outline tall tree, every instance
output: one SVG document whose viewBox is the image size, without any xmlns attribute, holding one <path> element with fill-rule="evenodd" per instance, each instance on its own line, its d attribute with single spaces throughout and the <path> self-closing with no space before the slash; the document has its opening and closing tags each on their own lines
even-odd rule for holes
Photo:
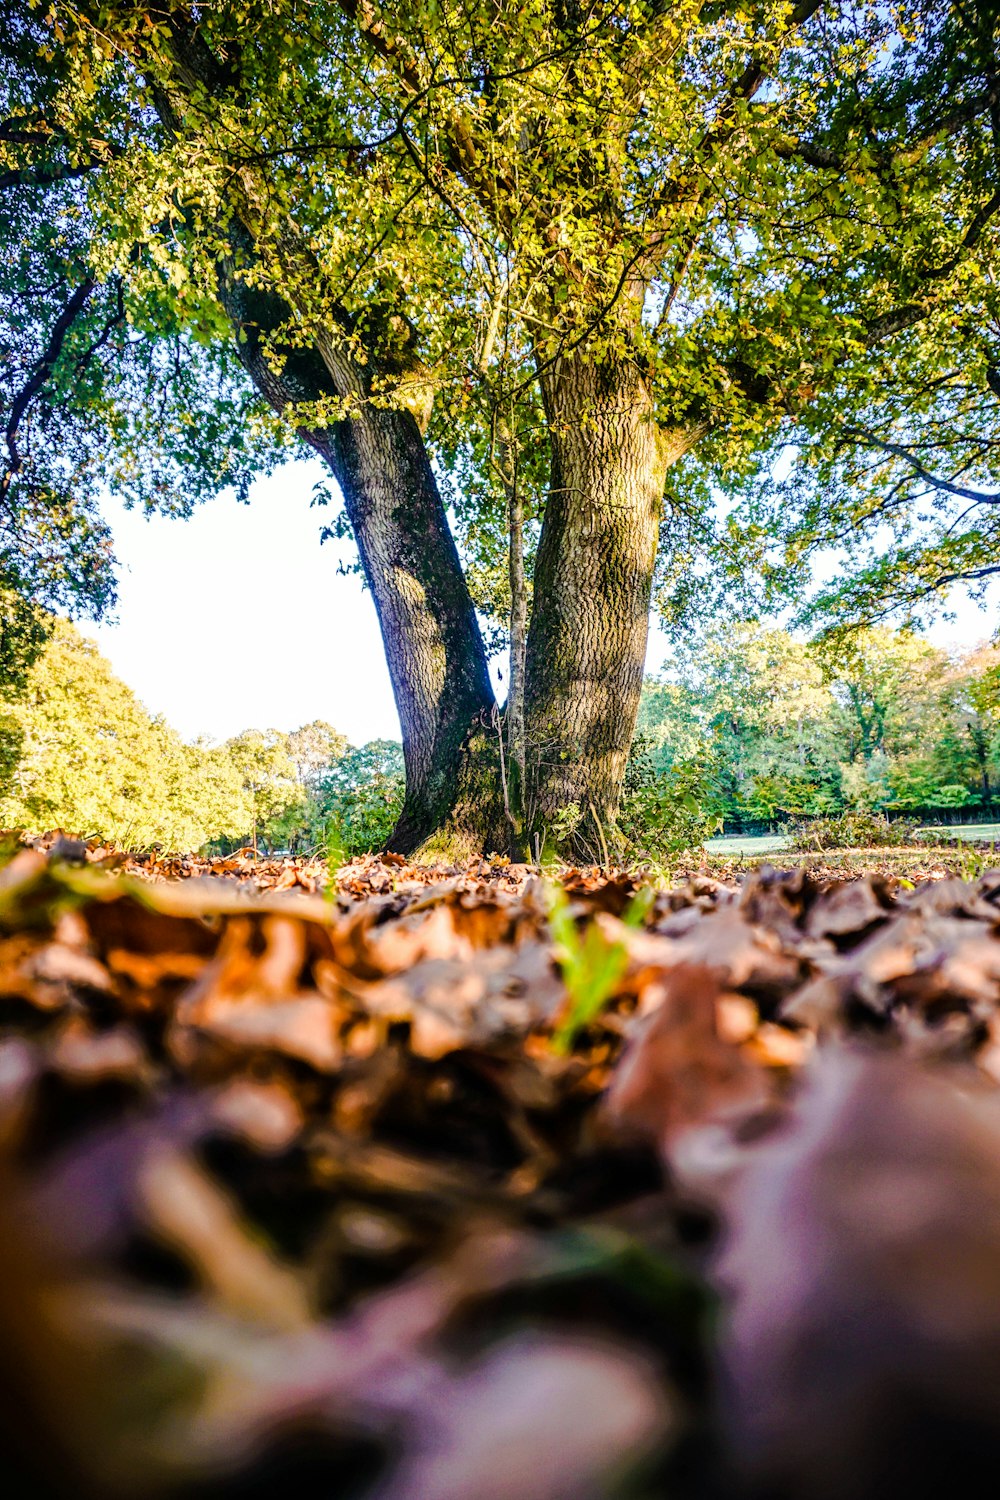
<svg viewBox="0 0 1000 1500">
<path fill-rule="evenodd" d="M 516 702 L 523 700 L 518 826 L 536 834 L 574 803 L 593 832 L 611 828 L 638 705 L 657 546 L 671 534 L 699 456 L 731 473 L 746 467 L 806 408 L 851 410 L 871 395 L 874 368 L 907 385 L 914 334 L 945 356 L 963 343 L 946 312 L 976 282 L 996 207 L 989 143 L 995 86 L 987 40 L 944 0 L 894 7 L 763 0 L 758 4 L 539 1 L 478 9 L 420 0 L 391 11 L 352 0 L 155 9 L 134 3 L 56 4 L 32 27 L 56 62 L 61 84 L 42 106 L 44 142 L 8 139 L 15 193 L 54 175 L 86 182 L 94 270 L 123 278 L 136 308 L 167 308 L 180 328 L 218 329 L 221 309 L 252 382 L 277 414 L 325 457 L 338 481 L 380 619 L 404 733 L 408 790 L 396 841 L 410 848 L 448 816 L 469 822 L 477 842 L 497 841 L 494 789 L 512 781 L 483 771 L 477 755 L 497 739 L 483 644 L 430 459 L 461 446 L 494 466 L 514 537 L 522 532 L 518 477 L 548 467 L 524 653 L 514 650 Z M 511 556 L 511 593 L 522 621 L 527 589 Z M 948 90 L 921 93 L 930 77 Z"/>
<path fill-rule="evenodd" d="M 288 736 L 275 729 L 263 730 L 248 729 L 227 741 L 224 747 L 239 776 L 252 815 L 252 840 L 255 856 L 258 851 L 258 842 L 265 825 L 300 803 L 304 796 L 304 790 L 298 776 L 296 762 L 289 749 Z"/>
<path fill-rule="evenodd" d="M 64 621 L 52 621 L 47 645 L 30 671 L 23 692 L 11 703 L 0 697 L 0 819 L 5 827 L 24 827 L 41 833 L 59 826 L 75 834 L 99 835 L 127 848 L 143 848 L 155 843 L 172 850 L 188 851 L 219 835 L 241 834 L 250 827 L 251 809 L 232 761 L 226 751 L 187 745 L 161 719 L 151 716 L 92 643 Z"/>
</svg>

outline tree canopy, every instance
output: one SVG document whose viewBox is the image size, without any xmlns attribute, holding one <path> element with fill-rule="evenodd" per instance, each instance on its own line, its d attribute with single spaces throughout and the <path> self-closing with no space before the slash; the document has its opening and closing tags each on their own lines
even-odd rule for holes
<svg viewBox="0 0 1000 1500">
<path fill-rule="evenodd" d="M 31 671 L 24 695 L 5 706 L 8 745 L 14 742 L 0 806 L 3 825 L 44 831 L 61 826 L 72 833 L 98 834 L 128 848 L 158 843 L 169 849 L 192 849 L 234 827 L 246 827 L 250 818 L 236 769 L 226 752 L 186 745 L 163 720 L 151 716 L 90 642 L 65 622 L 55 621 L 51 640 Z"/>
<path fill-rule="evenodd" d="M 34 20 L 11 21 L 13 58 L 3 142 L 30 266 L 8 267 L 21 291 L 47 254 L 125 304 L 89 310 L 100 336 L 111 320 L 166 340 L 179 367 L 146 373 L 176 410 L 158 412 L 163 460 L 220 485 L 236 474 L 207 449 L 211 437 L 239 445 L 241 406 L 204 401 L 197 374 L 224 357 L 227 326 L 217 303 L 220 262 L 232 256 L 231 218 L 242 213 L 254 234 L 234 270 L 248 285 L 280 287 L 290 309 L 281 340 L 338 339 L 363 352 L 373 343 L 395 353 L 370 387 L 289 414 L 326 422 L 364 401 L 409 403 L 430 419 L 434 448 L 458 463 L 463 444 L 489 478 L 482 447 L 497 402 L 525 403 L 545 438 L 533 400 L 539 364 L 579 345 L 636 349 L 655 374 L 657 419 L 714 438 L 713 458 L 729 459 L 791 417 L 837 441 L 869 442 L 874 395 L 934 407 L 933 370 L 977 328 L 976 368 L 962 370 L 965 397 L 988 395 L 990 292 L 984 270 L 993 251 L 992 34 L 985 8 L 933 3 L 869 6 L 612 3 L 463 7 L 420 2 L 390 11 L 339 0 L 309 6 L 233 1 L 197 14 L 128 4 L 37 7 Z M 96 389 L 80 393 L 83 410 L 115 403 L 105 360 Z M 38 320 L 61 312 L 53 291 Z M 955 383 L 941 397 L 954 420 Z"/>
<path fill-rule="evenodd" d="M 16 640 L 5 628 L 0 680 L 10 686 L 44 639 L 46 610 L 99 617 L 115 600 L 112 541 L 97 504 L 106 489 L 148 509 L 183 515 L 198 501 L 231 484 L 240 497 L 281 451 L 279 434 L 260 425 L 261 402 L 244 380 L 232 346 L 171 311 L 169 299 L 143 296 L 134 279 L 102 260 L 94 193 L 97 166 L 123 157 L 136 124 L 133 105 L 112 83 L 113 103 L 87 81 L 83 59 L 53 46 L 55 17 L 20 4 L 2 5 L 5 65 L 0 84 L 0 234 L 5 252 L 0 261 L 0 413 L 4 439 L 0 459 L 0 587 L 24 621 L 32 617 L 35 629 Z M 133 248 L 130 270 L 137 270 L 137 247 Z"/>
<path fill-rule="evenodd" d="M 382 845 L 400 808 L 401 764 L 400 746 L 382 740 L 354 748 L 332 725 L 318 720 L 290 732 L 249 729 L 216 746 L 206 741 L 187 743 L 161 718 L 151 715 L 90 641 L 65 620 L 47 621 L 48 640 L 19 693 L 0 700 L 0 826 L 26 828 L 38 834 L 59 827 L 73 834 L 102 837 L 124 848 L 186 852 L 208 846 L 230 849 L 256 842 L 260 848 L 310 852 L 326 850 L 334 823 L 334 843 L 353 854 Z"/>
</svg>

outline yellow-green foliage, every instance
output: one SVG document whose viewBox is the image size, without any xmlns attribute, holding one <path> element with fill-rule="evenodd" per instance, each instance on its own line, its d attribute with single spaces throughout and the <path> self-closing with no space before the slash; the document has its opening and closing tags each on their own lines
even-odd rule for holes
<svg viewBox="0 0 1000 1500">
<path fill-rule="evenodd" d="M 0 816 L 3 825 L 41 831 L 57 827 L 85 835 L 96 834 L 127 847 L 145 847 L 155 843 L 172 850 L 193 850 L 212 838 L 243 832 L 251 826 L 254 813 L 237 768 L 226 750 L 187 744 L 161 719 L 151 716 L 130 688 L 116 677 L 96 646 L 61 619 L 46 649 L 29 674 L 27 688 L 21 698 L 0 706 L 0 731 L 12 754 L 0 758 Z"/>
</svg>

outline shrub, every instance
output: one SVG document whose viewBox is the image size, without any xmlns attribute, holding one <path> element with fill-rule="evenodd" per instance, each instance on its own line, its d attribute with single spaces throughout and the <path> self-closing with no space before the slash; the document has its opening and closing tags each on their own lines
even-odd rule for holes
<svg viewBox="0 0 1000 1500">
<path fill-rule="evenodd" d="M 659 860 L 697 849 L 721 828 L 722 819 L 711 809 L 715 791 L 710 764 L 705 755 L 696 755 L 677 763 L 668 773 L 654 769 L 648 746 L 641 738 L 635 741 L 627 768 L 619 817 L 619 827 L 634 854 Z"/>
<path fill-rule="evenodd" d="M 891 821 L 883 814 L 865 810 L 850 810 L 838 815 L 799 822 L 792 825 L 790 832 L 791 849 L 805 852 L 842 848 L 897 847 L 912 843 L 917 832 L 913 824 L 900 820 Z"/>
</svg>

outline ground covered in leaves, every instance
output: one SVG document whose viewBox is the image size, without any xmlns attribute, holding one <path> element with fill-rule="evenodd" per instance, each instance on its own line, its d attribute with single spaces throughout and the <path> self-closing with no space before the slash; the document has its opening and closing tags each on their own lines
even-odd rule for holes
<svg viewBox="0 0 1000 1500">
<path fill-rule="evenodd" d="M 343 867 L 332 890 L 321 865 L 126 861 L 112 851 L 56 838 L 16 850 L 0 873 L 0 1401 L 5 1476 L 18 1494 L 219 1500 L 288 1494 L 337 1500 L 534 1500 L 965 1495 L 993 1490 L 1000 1427 L 1000 872 L 912 884 L 884 874 L 853 880 L 810 869 L 692 876 L 642 894 L 635 876 L 564 870 L 557 882 L 499 860 L 444 872 L 372 858 Z"/>
</svg>

